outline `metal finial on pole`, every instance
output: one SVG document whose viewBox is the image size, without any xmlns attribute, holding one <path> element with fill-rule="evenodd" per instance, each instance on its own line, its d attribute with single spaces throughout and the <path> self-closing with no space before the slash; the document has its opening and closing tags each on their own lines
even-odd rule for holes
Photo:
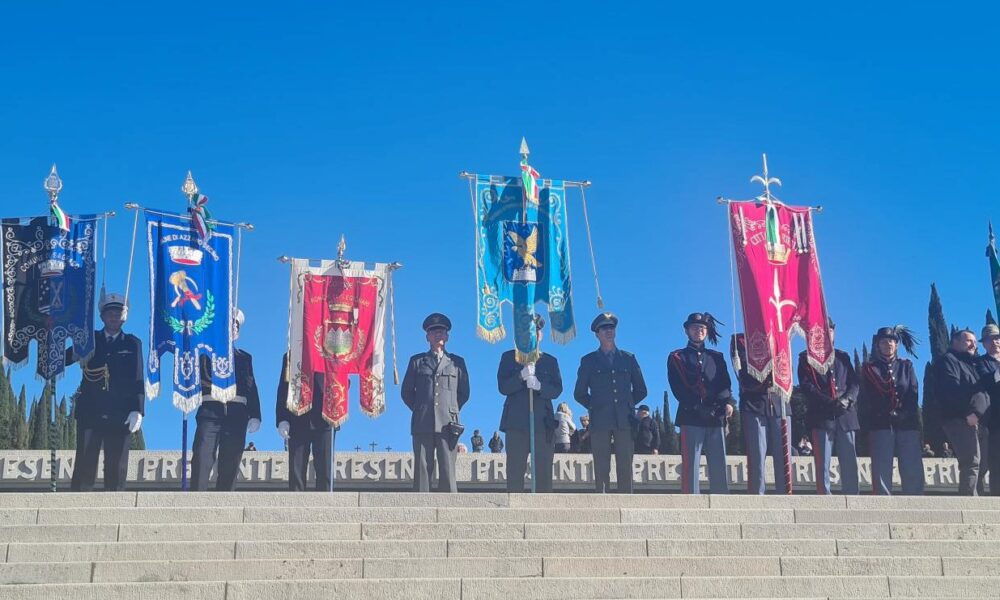
<svg viewBox="0 0 1000 600">
<path fill-rule="evenodd" d="M 346 249 L 346 241 L 345 236 L 346 235 L 342 234 L 339 242 L 337 247 L 338 253 L 338 261 L 342 262 L 344 260 L 344 256 Z"/>
<path fill-rule="evenodd" d="M 522 137 L 519 152 L 522 156 L 525 160 L 530 153 L 530 151 L 525 137 Z"/>
<path fill-rule="evenodd" d="M 193 178 L 191 171 L 189 169 L 185 180 L 181 188 L 182 193 L 186 195 L 190 201 L 194 200 L 198 193 L 199 189 Z"/>
<path fill-rule="evenodd" d="M 51 168 L 50 173 L 45 179 L 43 183 L 43 187 L 48 194 L 51 202 L 55 202 L 57 199 L 63 187 L 63 182 L 58 174 L 56 164 L 54 163 Z"/>
<path fill-rule="evenodd" d="M 770 185 L 773 184 L 780 186 L 783 184 L 778 178 L 769 176 L 769 174 L 766 153 L 762 154 L 763 160 L 763 175 L 754 175 L 750 181 L 760 183 L 764 186 L 764 198 L 766 202 L 772 202 L 773 198 L 770 192 Z"/>
</svg>

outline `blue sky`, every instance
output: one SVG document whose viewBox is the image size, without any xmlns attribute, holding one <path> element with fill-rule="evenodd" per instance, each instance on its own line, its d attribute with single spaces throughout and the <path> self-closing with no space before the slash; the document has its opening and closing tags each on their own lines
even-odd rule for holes
<svg viewBox="0 0 1000 600">
<path fill-rule="evenodd" d="M 217 218 L 254 222 L 258 229 L 245 238 L 241 303 L 249 318 L 240 344 L 253 354 L 264 405 L 264 428 L 253 438 L 260 449 L 277 449 L 273 405 L 287 322 L 288 270 L 275 256 L 332 257 L 342 232 L 352 259 L 405 263 L 396 280 L 399 361 L 425 348 L 420 322 L 429 311 L 444 311 L 455 323 L 449 349 L 467 358 L 474 391 L 462 421 L 489 434 L 498 423 L 503 399 L 496 392 L 495 367 L 510 339 L 493 346 L 476 338 L 472 216 L 462 171 L 515 174 L 521 135 L 530 141 L 533 165 L 546 177 L 593 180 L 588 199 L 603 296 L 620 318 L 619 344 L 637 354 L 655 403 L 663 396 L 666 353 L 684 343 L 681 322 L 691 311 L 713 311 L 733 331 L 725 214 L 715 197 L 749 198 L 760 189 L 749 183 L 765 151 L 785 202 L 825 205 L 815 224 L 828 304 L 838 324 L 839 347 L 859 347 L 878 326 L 906 322 L 925 338 L 929 284 L 937 282 L 949 321 L 978 328 L 992 300 L 983 250 L 994 207 L 1000 132 L 995 106 L 1000 105 L 993 7 L 910 3 L 812 6 L 805 4 L 536 3 L 230 4 L 195 3 L 92 5 L 55 2 L 5 7 L 0 24 L 0 174 L 3 215 L 45 211 L 41 181 L 54 161 L 64 179 L 63 205 L 69 212 L 119 210 L 111 228 L 108 285 L 124 287 L 132 222 L 123 202 L 181 211 L 185 203 L 178 189 L 190 168 Z M 409 412 L 390 385 L 387 414 L 373 421 L 362 415 L 352 397 L 352 415 L 337 439 L 339 450 L 370 443 L 409 450 Z M 588 324 L 597 311 L 578 196 L 571 196 L 570 222 L 578 322 Z M 151 448 L 179 448 L 180 415 L 164 394 L 147 406 L 146 439 Z M 137 253 L 129 329 L 148 343 L 147 266 Z M 586 329 L 569 346 L 545 346 L 558 357 L 569 389 L 580 357 L 597 345 Z M 61 388 L 75 387 L 80 371 L 72 366 Z M 20 371 L 14 382 L 34 385 L 30 372 Z"/>
</svg>

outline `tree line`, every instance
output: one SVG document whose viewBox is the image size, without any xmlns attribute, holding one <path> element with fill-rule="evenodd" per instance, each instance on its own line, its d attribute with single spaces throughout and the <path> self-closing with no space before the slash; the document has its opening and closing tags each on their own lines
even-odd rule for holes
<svg viewBox="0 0 1000 600">
<path fill-rule="evenodd" d="M 34 396 L 28 402 L 25 384 L 21 386 L 19 393 L 14 393 L 11 377 L 11 370 L 0 370 L 0 450 L 46 450 L 51 448 L 50 439 L 54 395 L 52 383 L 47 383 L 43 386 L 41 397 Z M 73 400 L 62 396 L 56 406 L 55 431 L 57 449 L 75 450 L 77 441 L 76 422 L 73 411 Z M 139 450 L 146 449 L 142 430 L 132 435 L 131 448 Z"/>
</svg>

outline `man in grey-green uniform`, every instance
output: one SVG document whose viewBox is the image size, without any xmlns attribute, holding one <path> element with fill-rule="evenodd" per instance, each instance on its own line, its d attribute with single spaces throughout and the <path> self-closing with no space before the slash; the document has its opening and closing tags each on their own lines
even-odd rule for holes
<svg viewBox="0 0 1000 600">
<path fill-rule="evenodd" d="M 470 389 L 468 372 L 463 358 L 445 351 L 452 322 L 443 314 L 433 313 L 424 320 L 423 325 L 430 350 L 411 356 L 401 387 L 401 398 L 412 411 L 411 428 L 414 451 L 414 490 L 428 493 L 436 462 L 438 473 L 437 491 L 458 492 L 455 476 L 456 446 L 464 427 L 460 424 L 459 411 L 469 399 Z"/>
</svg>

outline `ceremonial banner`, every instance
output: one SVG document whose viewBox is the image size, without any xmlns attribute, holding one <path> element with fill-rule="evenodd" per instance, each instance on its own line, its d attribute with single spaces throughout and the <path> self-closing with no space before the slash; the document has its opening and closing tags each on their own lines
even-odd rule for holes
<svg viewBox="0 0 1000 600">
<path fill-rule="evenodd" d="M 1000 260 L 998 258 L 993 229 L 990 222 L 989 229 L 989 233 L 988 244 L 986 248 L 986 255 L 990 266 L 991 284 L 997 309 L 997 314 L 1000 315 Z"/>
<path fill-rule="evenodd" d="M 292 259 L 291 264 L 290 308 L 289 312 L 288 387 L 287 408 L 298 416 L 309 411 L 317 400 L 321 401 L 323 418 L 337 427 L 348 418 L 349 375 L 359 374 L 361 410 L 370 417 L 377 417 L 385 411 L 384 353 L 385 311 L 391 265 L 376 262 L 374 269 L 366 269 L 364 262 L 319 261 L 318 266 L 310 266 L 309 259 Z M 323 374 L 324 390 L 313 389 L 314 376 L 318 373 Z"/>
<path fill-rule="evenodd" d="M 226 403 L 236 397 L 233 348 L 232 264 L 233 226 L 216 222 L 204 244 L 190 217 L 174 214 L 153 213 L 146 211 L 150 274 L 150 350 L 147 366 L 146 395 L 151 399 L 159 396 L 161 356 L 169 352 L 173 354 L 174 373 L 173 384 L 173 404 L 186 414 L 198 408 L 202 399 L 202 356 L 208 356 L 211 373 L 203 376 L 212 382 L 211 398 Z"/>
<path fill-rule="evenodd" d="M 793 385 L 793 358 L 791 352 L 791 334 L 799 334 L 806 338 L 808 361 L 819 372 L 824 374 L 833 363 L 834 353 L 827 325 L 827 315 L 810 212 L 808 208 L 790 207 L 776 201 L 770 202 L 733 202 L 729 204 L 731 231 L 739 280 L 746 335 L 747 357 L 747 371 L 762 383 L 771 373 L 776 389 L 786 401 L 790 398 Z"/>
<path fill-rule="evenodd" d="M 2 222 L 3 303 L 4 311 L 4 364 L 23 365 L 28 359 L 28 346 L 33 339 L 38 343 L 37 376 L 48 381 L 64 372 L 66 356 L 65 341 L 70 340 L 74 354 L 81 358 L 89 355 L 94 349 L 94 324 L 95 268 L 94 247 L 96 215 L 81 215 L 70 222 L 67 217 L 57 226 L 50 225 L 49 217 L 39 217 L 28 220 L 6 219 Z"/>
<path fill-rule="evenodd" d="M 565 345 L 575 336 L 575 323 L 572 309 L 569 246 L 564 184 L 559 180 L 535 180 L 536 172 L 528 166 L 524 177 L 476 176 L 475 198 L 478 317 L 477 335 L 493 344 L 506 336 L 501 313 L 502 304 L 512 303 L 514 318 L 514 337 L 517 360 L 523 364 L 536 361 L 539 355 L 534 317 L 536 302 L 544 302 L 548 307 L 552 339 Z M 529 180 L 528 196 L 525 195 L 525 180 Z"/>
</svg>

